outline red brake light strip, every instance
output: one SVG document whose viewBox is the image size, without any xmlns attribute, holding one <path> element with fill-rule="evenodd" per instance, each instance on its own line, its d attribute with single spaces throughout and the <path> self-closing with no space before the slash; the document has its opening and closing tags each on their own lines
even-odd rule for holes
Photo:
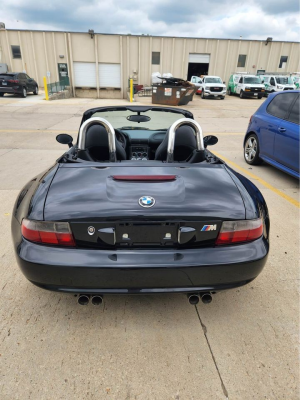
<svg viewBox="0 0 300 400">
<path fill-rule="evenodd" d="M 112 176 L 113 179 L 119 181 L 135 181 L 152 182 L 161 181 L 159 182 L 166 181 L 172 181 L 176 180 L 176 175 L 116 175 Z"/>
</svg>

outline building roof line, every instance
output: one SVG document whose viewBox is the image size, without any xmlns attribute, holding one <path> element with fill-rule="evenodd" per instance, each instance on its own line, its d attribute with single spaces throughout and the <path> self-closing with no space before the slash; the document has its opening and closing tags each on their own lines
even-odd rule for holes
<svg viewBox="0 0 300 400">
<path fill-rule="evenodd" d="M 143 34 L 133 34 L 111 33 L 107 33 L 95 32 L 94 35 L 115 36 L 121 36 L 128 37 L 126 36 L 139 37 L 147 37 L 162 38 L 193 39 L 214 40 L 239 41 L 250 42 L 248 41 L 257 42 L 266 42 L 266 39 L 260 39 L 262 40 L 255 39 L 233 38 L 219 38 L 203 37 L 175 36 L 171 36 Z M 43 30 L 21 29 L 3 29 L 2 30 L 13 31 L 38 32 L 61 33 L 82 34 L 82 33 L 91 34 L 83 31 L 70 31 L 62 30 L 64 31 L 54 30 Z M 294 41 L 286 41 L 274 40 L 271 42 L 284 43 L 294 43 L 298 44 L 300 42 Z"/>
</svg>

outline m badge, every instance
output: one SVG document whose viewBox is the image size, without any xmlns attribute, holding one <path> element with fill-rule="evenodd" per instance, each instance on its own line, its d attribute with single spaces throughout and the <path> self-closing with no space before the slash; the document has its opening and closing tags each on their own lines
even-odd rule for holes
<svg viewBox="0 0 300 400">
<path fill-rule="evenodd" d="M 204 225 L 201 230 L 202 231 L 213 231 L 217 230 L 217 225 Z"/>
</svg>

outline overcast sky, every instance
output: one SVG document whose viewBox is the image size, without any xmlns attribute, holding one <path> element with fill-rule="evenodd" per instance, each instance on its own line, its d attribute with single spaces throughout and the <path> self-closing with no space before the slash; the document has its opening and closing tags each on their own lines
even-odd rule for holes
<svg viewBox="0 0 300 400">
<path fill-rule="evenodd" d="M 85 31 L 92 29 L 99 33 L 148 34 L 152 35 L 206 37 L 217 38 L 228 38 L 265 39 L 269 36 L 276 40 L 299 41 L 299 31 L 300 21 L 298 0 L 248 0 L 243 2 L 234 0 L 102 0 L 0 0 L 0 22 L 4 22 L 7 29 L 28 29 L 78 31 Z"/>
</svg>

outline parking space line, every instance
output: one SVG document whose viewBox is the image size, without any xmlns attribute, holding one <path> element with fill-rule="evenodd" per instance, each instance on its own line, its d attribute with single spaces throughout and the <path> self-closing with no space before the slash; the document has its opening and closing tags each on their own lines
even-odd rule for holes
<svg viewBox="0 0 300 400">
<path fill-rule="evenodd" d="M 0 133 L 40 133 L 67 133 L 65 132 L 72 133 L 76 133 L 79 131 L 75 130 L 64 130 L 66 129 L 60 130 L 53 130 L 45 128 L 46 129 L 38 129 L 40 130 L 34 129 L 21 130 L 17 129 L 0 129 Z"/>
<path fill-rule="evenodd" d="M 239 165 L 227 158 L 223 156 L 216 152 L 213 152 L 217 157 L 224 161 L 228 164 L 235 168 L 240 170 L 241 171 L 246 175 L 256 180 L 265 187 L 272 191 L 290 203 L 299 208 L 300 208 L 300 202 L 287 195 L 270 184 L 261 178 L 252 173 L 248 171 L 244 168 L 239 166 Z"/>
</svg>

